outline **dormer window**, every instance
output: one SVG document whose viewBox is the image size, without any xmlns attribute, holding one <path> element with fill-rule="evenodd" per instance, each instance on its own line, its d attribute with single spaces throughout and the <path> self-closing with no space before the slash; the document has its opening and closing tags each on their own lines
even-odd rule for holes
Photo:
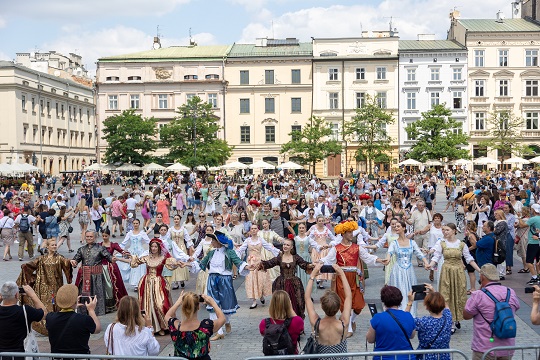
<svg viewBox="0 0 540 360">
<path fill-rule="evenodd" d="M 120 80 L 119 77 L 115 76 L 108 76 L 110 77 L 106 77 L 106 81 L 118 81 Z"/>
<path fill-rule="evenodd" d="M 219 79 L 219 75 L 217 74 L 209 74 L 205 76 L 205 79 L 208 80 L 215 79 Z"/>
<path fill-rule="evenodd" d="M 184 80 L 198 80 L 198 75 L 185 75 L 184 78 Z"/>
<path fill-rule="evenodd" d="M 129 76 L 128 79 L 128 81 L 138 81 L 142 80 L 142 77 L 140 76 Z"/>
</svg>

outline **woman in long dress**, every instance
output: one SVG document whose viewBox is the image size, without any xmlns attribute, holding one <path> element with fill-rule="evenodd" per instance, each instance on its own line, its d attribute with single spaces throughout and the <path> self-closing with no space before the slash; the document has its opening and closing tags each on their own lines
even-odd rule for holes
<svg viewBox="0 0 540 360">
<path fill-rule="evenodd" d="M 257 236 L 263 239 L 268 243 L 274 245 L 283 242 L 283 238 L 280 237 L 277 233 L 270 229 L 270 223 L 267 219 L 263 219 L 261 223 L 263 228 L 259 231 Z M 274 282 L 279 275 L 279 269 L 275 268 L 271 268 L 268 272 L 271 282 Z M 261 255 L 263 260 L 270 260 L 275 256 L 264 248 Z"/>
<path fill-rule="evenodd" d="M 103 258 L 102 263 L 104 270 L 106 301 L 105 299 L 106 312 L 111 312 L 115 311 L 121 298 L 128 295 L 118 266 L 115 262 L 110 262 Z M 115 253 L 122 254 L 123 251 L 119 244 L 110 241 L 110 231 L 107 226 L 102 233 L 103 242 L 100 245 L 104 246 L 113 257 Z M 116 260 L 130 264 L 130 260 L 122 257 Z"/>
<path fill-rule="evenodd" d="M 157 213 L 161 213 L 163 217 L 163 222 L 168 225 L 170 224 L 169 208 L 170 204 L 167 198 L 164 194 L 161 194 L 158 201 L 156 203 L 156 209 Z"/>
<path fill-rule="evenodd" d="M 143 246 L 143 244 L 149 244 L 150 239 L 146 233 L 140 229 L 140 220 L 134 218 L 133 223 L 134 229 L 128 232 L 120 245 L 123 251 L 129 248 L 129 254 L 139 257 L 143 257 L 149 253 Z M 125 281 L 129 281 L 129 283 L 133 288 L 136 291 L 141 278 L 143 277 L 146 272 L 146 267 L 142 263 L 139 267 L 131 268 L 128 275 L 124 271 L 123 276 L 128 277 L 128 279 L 124 278 Z M 121 270 L 124 268 L 120 265 Z"/>
<path fill-rule="evenodd" d="M 64 284 L 63 280 L 65 275 L 67 285 L 72 282 L 72 267 L 69 260 L 57 253 L 57 243 L 55 239 L 49 239 L 47 242 L 47 249 L 48 253 L 22 265 L 20 274 L 17 280 L 18 286 L 27 285 L 32 287 L 36 294 L 46 307 L 48 312 L 54 312 L 59 310 L 54 303 L 55 296 L 59 288 Z M 32 322 L 32 328 L 41 334 L 47 336 L 48 334 L 45 324 L 45 318 L 41 322 Z M 28 305 L 33 306 L 31 299 L 27 296 L 22 297 L 24 303 Z"/>
<path fill-rule="evenodd" d="M 473 267 L 476 271 L 480 272 L 480 269 L 470 254 L 469 250 L 465 243 L 456 238 L 457 228 L 455 224 L 449 223 L 442 227 L 444 239 L 437 242 L 434 248 L 434 254 L 429 265 L 430 267 L 438 263 L 441 258 L 445 259 L 441 269 L 441 273 L 439 291 L 443 296 L 452 314 L 454 325 L 452 329 L 452 334 L 456 331 L 456 327 L 460 328 L 460 320 L 463 320 L 463 312 L 467 298 L 467 282 L 463 267 L 462 257 L 464 257 L 467 263 Z"/>
<path fill-rule="evenodd" d="M 202 259 L 213 249 L 212 244 L 212 238 L 207 236 L 199 244 L 195 250 L 193 256 L 194 259 Z M 208 271 L 206 269 L 198 271 L 196 282 L 196 292 L 199 294 L 207 294 Z M 213 234 L 214 232 L 213 226 L 207 224 L 206 230 L 206 234 Z"/>
<path fill-rule="evenodd" d="M 406 224 L 404 221 L 398 221 L 393 228 L 398 235 L 398 239 L 390 244 L 386 258 L 389 262 L 391 257 L 395 257 L 395 263 L 392 267 L 388 284 L 399 288 L 404 298 L 406 298 L 413 285 L 417 284 L 416 276 L 414 272 L 414 267 L 412 263 L 412 258 L 414 254 L 418 259 L 423 261 L 425 270 L 429 264 L 415 241 L 409 239 L 405 236 Z M 411 309 L 411 314 L 416 318 L 416 302 Z M 404 311 L 406 306 L 405 302 L 401 302 L 400 309 Z"/>
<path fill-rule="evenodd" d="M 328 253 L 327 245 L 332 241 L 336 241 L 335 237 L 325 224 L 325 217 L 321 215 L 317 216 L 317 221 L 316 225 L 310 228 L 308 234 L 321 248 L 325 246 L 325 250 L 321 250 L 319 253 L 316 249 L 312 249 L 311 254 L 311 258 L 314 263 L 318 262 L 321 258 L 325 257 Z M 324 289 L 323 282 L 332 280 L 332 276 L 329 272 L 318 276 L 316 281 L 319 289 Z"/>
<path fill-rule="evenodd" d="M 247 263 L 251 265 L 258 264 L 262 258 L 262 251 L 264 249 L 270 252 L 276 257 L 280 251 L 260 237 L 258 235 L 259 230 L 257 225 L 252 225 L 249 234 L 250 235 L 236 251 L 239 257 L 242 258 L 247 250 Z M 253 301 L 249 309 L 253 309 L 257 307 L 257 300 L 258 298 L 263 305 L 265 302 L 265 296 L 269 296 L 272 294 L 271 283 L 268 273 L 265 271 L 256 270 L 249 273 L 246 277 L 245 284 L 246 296 Z"/>
<path fill-rule="evenodd" d="M 172 242 L 176 243 L 183 252 L 187 254 L 192 254 L 194 250 L 193 247 L 193 243 L 191 239 L 188 231 L 185 227 L 180 225 L 181 219 L 180 215 L 175 215 L 173 219 L 174 226 L 170 227 L 168 233 L 170 237 Z M 189 280 L 189 268 L 178 268 L 173 271 L 172 277 L 170 279 L 170 283 L 173 290 L 178 289 L 179 285 L 184 288 L 185 284 L 184 282 Z"/>
<path fill-rule="evenodd" d="M 442 231 L 442 227 L 443 215 L 439 213 L 435 213 L 432 220 L 431 227 L 429 232 L 428 249 L 429 249 L 428 260 L 429 261 L 431 257 L 433 252 L 433 248 L 437 242 L 443 239 L 444 235 Z M 433 282 L 435 279 L 435 285 L 434 287 L 438 292 L 440 275 L 440 270 L 444 262 L 444 257 L 440 259 L 438 264 L 430 269 L 429 279 Z"/>
<path fill-rule="evenodd" d="M 165 315 L 171 306 L 172 302 L 171 298 L 169 285 L 163 277 L 162 272 L 165 267 L 173 270 L 176 266 L 176 260 L 172 258 L 163 245 L 160 239 L 155 238 L 150 240 L 149 249 L 149 254 L 139 258 L 137 255 L 133 256 L 131 261 L 131 265 L 134 269 L 144 264 L 147 272 L 140 280 L 138 287 L 139 300 L 141 304 L 141 310 L 146 311 L 146 316 L 152 319 L 153 332 L 163 336 L 167 327 L 165 320 Z"/>
<path fill-rule="evenodd" d="M 298 235 L 294 237 L 295 247 L 296 245 L 296 251 L 298 255 L 308 262 L 312 262 L 311 255 L 312 250 L 319 252 L 321 251 L 319 244 L 306 234 L 306 223 L 298 223 Z M 310 276 L 306 271 L 298 267 L 298 275 L 305 289 L 309 280 Z"/>
</svg>

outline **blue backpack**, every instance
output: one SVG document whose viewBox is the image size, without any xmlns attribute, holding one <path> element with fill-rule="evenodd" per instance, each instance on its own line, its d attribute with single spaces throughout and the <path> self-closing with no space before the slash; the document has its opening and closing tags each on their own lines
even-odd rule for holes
<svg viewBox="0 0 540 360">
<path fill-rule="evenodd" d="M 510 297 L 511 293 L 509 288 L 507 288 L 506 300 L 502 301 L 497 300 L 487 289 L 481 289 L 495 304 L 494 320 L 490 323 L 480 312 L 480 314 L 490 326 L 492 333 L 492 338 L 494 336 L 500 339 L 516 338 L 517 326 L 512 309 L 509 304 Z"/>
</svg>

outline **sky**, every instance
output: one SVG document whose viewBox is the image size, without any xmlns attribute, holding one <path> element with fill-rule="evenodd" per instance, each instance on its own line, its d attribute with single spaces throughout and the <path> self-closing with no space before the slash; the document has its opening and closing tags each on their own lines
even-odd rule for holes
<svg viewBox="0 0 540 360">
<path fill-rule="evenodd" d="M 500 9 L 507 18 L 511 17 L 511 0 L 382 0 L 310 0 L 126 0 L 0 0 L 0 60 L 14 60 L 17 52 L 44 52 L 52 50 L 66 54 L 75 53 L 82 55 L 86 68 L 92 72 L 96 68 L 95 62 L 101 57 L 132 53 L 151 49 L 153 38 L 159 31 L 162 46 L 188 45 L 190 29 L 193 39 L 200 45 L 210 45 L 240 43 L 253 43 L 257 37 L 280 38 L 295 37 L 303 41 L 310 41 L 312 37 L 360 37 L 361 31 L 388 30 L 391 16 L 393 27 L 398 29 L 400 39 L 416 39 L 417 34 L 435 34 L 438 39 L 445 39 L 449 24 L 449 14 L 454 8 L 460 12 L 463 19 L 484 18 L 494 18 Z"/>
</svg>

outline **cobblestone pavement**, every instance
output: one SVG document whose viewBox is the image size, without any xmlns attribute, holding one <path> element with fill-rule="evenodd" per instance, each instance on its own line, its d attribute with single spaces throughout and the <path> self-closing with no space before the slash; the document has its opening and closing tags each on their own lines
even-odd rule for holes
<svg viewBox="0 0 540 360">
<path fill-rule="evenodd" d="M 211 357 L 215 360 L 236 360 L 254 356 L 262 356 L 262 337 L 257 329 L 260 320 L 268 316 L 268 300 L 265 306 L 259 305 L 256 309 L 250 310 L 251 301 L 246 297 L 243 278 L 239 277 L 234 283 L 240 308 L 237 314 L 232 317 L 232 333 L 227 335 L 224 340 L 220 340 L 212 343 Z M 517 345 L 537 344 L 540 338 L 540 327 L 532 326 L 529 319 L 530 309 L 532 301 L 530 294 L 524 294 L 525 282 L 529 280 L 528 274 L 518 274 L 517 271 L 520 267 L 521 260 L 515 257 L 515 271 L 513 275 L 509 275 L 503 283 L 515 289 L 521 300 L 521 308 L 518 312 L 517 317 L 518 332 Z M 366 344 L 365 336 L 369 326 L 370 315 L 368 310 L 364 309 L 357 319 L 357 330 L 353 337 L 349 339 L 348 346 L 349 352 L 356 352 L 374 349 L 372 344 Z M 383 284 L 384 278 L 382 267 L 370 267 L 370 277 L 366 282 L 366 289 L 365 296 L 366 302 L 379 302 L 379 290 Z M 470 345 L 472 337 L 472 321 L 463 321 L 461 329 L 452 336 L 451 347 L 471 355 Z M 103 331 L 99 334 L 91 335 L 90 346 L 93 354 L 105 354 L 105 348 L 103 340 L 104 329 L 115 319 L 114 313 L 100 317 Z M 10 280 L 15 280 L 19 274 L 21 262 L 14 260 L 7 262 L 0 262 L 0 283 Z M 172 356 L 174 352 L 169 336 L 157 337 L 161 345 L 161 356 Z M 444 196 L 444 187 L 440 183 L 437 195 L 436 211 L 442 211 L 446 205 L 446 200 Z M 419 283 L 428 282 L 428 272 L 421 268 L 415 268 L 416 273 Z M 79 246 L 79 225 L 74 220 L 74 238 L 72 242 L 74 250 Z M 38 337 L 41 352 L 49 351 L 48 339 L 44 337 Z M 191 278 L 186 284 L 186 289 L 192 291 L 195 287 L 195 279 Z M 68 254 L 66 245 L 62 245 L 59 251 L 62 255 L 71 258 L 73 254 Z M 315 303 L 321 315 L 318 299 L 324 291 L 319 291 L 314 294 Z M 443 213 L 446 222 L 453 221 L 455 216 L 451 213 Z M 427 312 L 420 303 L 418 309 L 419 316 L 427 315 Z M 179 289 L 172 291 L 173 302 L 178 298 Z M 311 329 L 307 319 L 305 323 L 306 334 L 310 333 Z M 208 312 L 201 309 L 199 318 L 205 318 Z M 384 257 L 386 250 L 379 250 L 377 256 Z M 533 355 L 525 353 L 523 359 L 533 359 Z M 416 349 L 418 343 L 417 339 L 413 339 L 412 342 Z M 104 187 L 103 192 L 107 193 L 111 187 Z M 306 336 L 302 336 L 301 345 L 305 343 Z M 129 289 L 130 295 L 136 295 L 133 291 Z M 522 359 L 516 353 L 515 359 Z M 12 254 L 17 252 L 14 247 Z M 25 261 L 29 260 L 26 254 Z"/>
</svg>

